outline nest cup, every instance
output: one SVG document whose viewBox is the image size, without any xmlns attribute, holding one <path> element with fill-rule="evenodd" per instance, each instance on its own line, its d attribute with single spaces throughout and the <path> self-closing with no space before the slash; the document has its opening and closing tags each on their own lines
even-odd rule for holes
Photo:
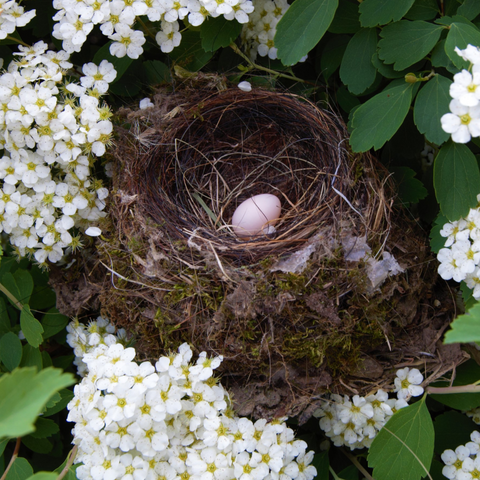
<svg viewBox="0 0 480 480">
<path fill-rule="evenodd" d="M 262 90 L 246 93 L 235 88 L 196 101 L 172 122 L 153 148 L 140 159 L 132 177 L 132 189 L 143 201 L 145 211 L 153 220 L 162 225 L 172 240 L 188 240 L 202 247 L 219 249 L 223 255 L 242 263 L 260 259 L 273 252 L 287 252 L 298 247 L 316 232 L 319 226 L 331 220 L 352 180 L 351 164 L 343 145 L 346 134 L 342 125 L 331 115 L 296 97 Z M 262 193 L 274 194 L 281 200 L 282 214 L 277 224 L 275 239 L 260 235 L 249 241 L 237 237 L 231 227 L 231 219 L 236 208 L 246 199 Z"/>
<path fill-rule="evenodd" d="M 432 291 L 437 271 L 430 255 L 427 238 L 401 209 L 395 209 L 389 174 L 370 154 L 357 155 L 348 150 L 347 130 L 339 117 L 296 95 L 256 89 L 248 93 L 233 87 L 221 90 L 193 82 L 174 93 L 160 89 L 154 97 L 155 107 L 145 110 L 122 110 L 116 113 L 123 126 L 117 128 L 113 183 L 115 191 L 110 207 L 111 226 L 106 225 L 97 245 L 98 261 L 88 269 L 89 288 L 95 283 L 103 313 L 118 325 L 136 333 L 138 356 L 151 360 L 187 341 L 200 351 L 223 355 L 222 376 L 234 397 L 239 414 L 256 416 L 295 415 L 307 409 L 303 419 L 308 418 L 314 398 L 323 392 L 366 394 L 391 384 L 395 367 L 415 364 L 440 375 L 465 358 L 457 346 L 445 346 L 441 356 L 437 356 L 441 335 L 451 318 L 451 302 L 443 290 Z M 262 234 L 250 239 L 236 237 L 231 225 L 232 214 L 244 200 L 264 192 L 278 196 L 283 207 L 274 238 Z M 368 244 L 372 258 L 395 257 L 402 267 L 372 288 L 367 258 L 348 258 L 353 241 Z"/>
</svg>

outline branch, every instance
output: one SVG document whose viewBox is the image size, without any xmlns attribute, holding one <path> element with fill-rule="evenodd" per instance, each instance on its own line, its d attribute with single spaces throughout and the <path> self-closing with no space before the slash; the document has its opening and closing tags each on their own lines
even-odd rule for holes
<svg viewBox="0 0 480 480">
<path fill-rule="evenodd" d="M 1 480 L 5 480 L 6 477 L 9 470 L 18 456 L 19 451 L 21 444 L 21 437 L 17 437 L 15 448 L 9 463 L 3 474 L 0 479 Z"/>
<path fill-rule="evenodd" d="M 445 394 L 468 393 L 476 393 L 480 392 L 480 385 L 469 384 L 471 385 L 454 386 L 448 387 L 434 387 L 428 386 L 425 391 L 430 394 Z"/>
<path fill-rule="evenodd" d="M 285 78 L 295 81 L 312 85 L 316 86 L 314 83 L 301 79 L 292 75 L 282 73 L 257 64 L 251 61 L 249 57 L 243 53 L 235 43 L 230 44 L 230 46 L 234 51 L 238 55 L 242 57 L 250 66 L 250 68 L 255 69 L 261 70 L 271 74 L 275 76 L 279 76 Z"/>
<path fill-rule="evenodd" d="M 75 445 L 69 453 L 67 457 L 67 461 L 65 466 L 60 473 L 56 479 L 56 480 L 60 480 L 67 474 L 75 459 L 78 448 L 78 445 Z"/>
</svg>

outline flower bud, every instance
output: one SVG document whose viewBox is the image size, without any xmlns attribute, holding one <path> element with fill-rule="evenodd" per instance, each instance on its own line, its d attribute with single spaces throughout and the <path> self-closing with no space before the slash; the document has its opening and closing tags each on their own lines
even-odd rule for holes
<svg viewBox="0 0 480 480">
<path fill-rule="evenodd" d="M 405 75 L 405 80 L 408 84 L 409 83 L 413 84 L 419 81 L 419 80 L 414 73 L 409 73 Z"/>
</svg>

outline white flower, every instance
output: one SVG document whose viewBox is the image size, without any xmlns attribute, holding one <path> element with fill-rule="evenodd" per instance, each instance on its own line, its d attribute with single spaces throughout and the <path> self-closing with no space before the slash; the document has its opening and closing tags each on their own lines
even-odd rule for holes
<svg viewBox="0 0 480 480">
<path fill-rule="evenodd" d="M 410 369 L 406 367 L 397 371 L 397 376 L 394 381 L 395 385 L 395 391 L 399 399 L 406 399 L 412 396 L 418 396 L 423 394 L 424 389 L 420 385 L 423 381 L 423 376 L 418 369 Z"/>
<path fill-rule="evenodd" d="M 111 137 L 113 129 L 113 124 L 109 121 L 105 120 L 99 122 L 94 126 L 89 129 L 87 136 L 88 142 L 92 143 L 91 149 L 93 153 L 97 156 L 101 156 L 105 154 L 106 147 L 110 142 Z"/>
<path fill-rule="evenodd" d="M 476 64 L 480 63 L 480 52 L 478 48 L 478 47 L 469 44 L 466 48 L 462 50 L 457 47 L 455 47 L 455 52 L 464 59 L 464 60 L 469 61 L 474 64 Z"/>
<path fill-rule="evenodd" d="M 463 105 L 469 107 L 474 107 L 479 103 L 480 95 L 480 72 L 474 73 L 472 74 L 466 70 L 462 70 L 462 71 L 454 75 L 454 81 L 450 86 L 449 92 L 451 97 L 458 100 Z"/>
<path fill-rule="evenodd" d="M 448 248 L 441 248 L 437 255 L 437 258 L 440 263 L 438 270 L 439 275 L 445 280 L 449 280 L 453 278 L 455 281 L 460 282 L 465 278 L 465 273 L 461 270 L 461 266 L 457 264 L 453 254 L 452 250 Z"/>
<path fill-rule="evenodd" d="M 357 426 L 362 426 L 366 424 L 367 419 L 373 417 L 373 409 L 372 404 L 367 402 L 365 398 L 358 395 L 354 395 L 351 402 L 348 400 L 346 400 L 339 410 L 338 417 L 343 423 L 347 423 L 352 422 Z"/>
<path fill-rule="evenodd" d="M 480 242 L 474 242 L 473 244 L 466 240 L 459 240 L 452 245 L 451 249 L 453 258 L 456 264 L 464 274 L 473 273 L 480 260 Z"/>
<path fill-rule="evenodd" d="M 441 458 L 445 465 L 442 470 L 442 474 L 449 479 L 453 480 L 457 477 L 457 473 L 462 470 L 463 462 L 469 457 L 470 453 L 468 449 L 463 446 L 459 446 L 461 447 L 457 447 L 455 451 L 451 450 L 446 450 L 442 453 Z"/>
<path fill-rule="evenodd" d="M 146 40 L 142 31 L 133 31 L 129 26 L 122 23 L 115 24 L 115 33 L 108 37 L 115 42 L 110 45 L 110 53 L 114 56 L 121 58 L 126 55 L 133 59 L 137 59 L 143 52 L 142 46 Z"/>
<path fill-rule="evenodd" d="M 463 106 L 458 100 L 454 99 L 450 102 L 450 109 L 452 113 L 447 113 L 441 117 L 441 122 L 443 130 L 448 133 L 452 134 L 452 141 L 459 143 L 465 143 L 469 142 L 472 136 L 476 137 L 480 136 L 480 106 L 471 107 Z"/>
<path fill-rule="evenodd" d="M 98 67 L 93 63 L 88 63 L 83 65 L 82 70 L 85 75 L 79 79 L 83 87 L 96 89 L 100 93 L 105 93 L 108 91 L 109 85 L 116 77 L 117 73 L 112 64 L 106 60 L 102 60 Z"/>
<path fill-rule="evenodd" d="M 91 236 L 100 236 L 102 232 L 101 231 L 98 227 L 89 227 L 85 232 L 86 235 Z"/>
<path fill-rule="evenodd" d="M 309 464 L 312 462 L 314 455 L 314 451 L 308 451 L 310 452 L 300 454 L 296 459 L 296 461 L 299 467 L 299 474 L 295 479 L 302 480 L 311 480 L 317 475 L 317 471 L 315 467 Z"/>
<path fill-rule="evenodd" d="M 461 240 L 465 240 L 468 238 L 469 232 L 467 229 L 467 223 L 465 219 L 459 219 L 461 220 L 450 222 L 445 224 L 440 231 L 440 235 L 448 238 L 445 242 L 445 247 L 450 247 L 457 239 Z"/>
<path fill-rule="evenodd" d="M 180 44 L 181 40 L 181 35 L 179 31 L 179 25 L 177 21 L 167 22 L 162 19 L 161 25 L 161 29 L 156 35 L 156 40 L 162 51 L 162 52 L 167 53 L 171 52 L 174 48 Z"/>
<path fill-rule="evenodd" d="M 141 100 L 140 100 L 139 104 L 139 108 L 142 109 L 146 109 L 154 106 L 154 105 L 151 100 L 148 97 Z"/>
<path fill-rule="evenodd" d="M 250 82 L 247 81 L 243 81 L 239 83 L 238 86 L 239 89 L 246 92 L 250 92 L 252 90 L 252 86 L 251 86 Z"/>
</svg>

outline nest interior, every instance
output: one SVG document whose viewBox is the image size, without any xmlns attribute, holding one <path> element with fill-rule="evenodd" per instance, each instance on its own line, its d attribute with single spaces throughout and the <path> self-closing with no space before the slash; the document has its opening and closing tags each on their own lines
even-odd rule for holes
<svg viewBox="0 0 480 480">
<path fill-rule="evenodd" d="M 265 417 L 302 414 L 305 420 L 312 411 L 315 397 L 326 391 L 364 394 L 390 384 L 398 366 L 415 365 L 436 378 L 466 358 L 457 346 L 442 346 L 440 339 L 451 318 L 454 300 L 436 281 L 436 265 L 429 253 L 427 237 L 403 210 L 395 208 L 389 174 L 370 154 L 358 155 L 348 150 L 347 131 L 341 119 L 306 100 L 289 94 L 260 90 L 245 93 L 236 88 L 221 90 L 192 84 L 175 93 L 158 91 L 153 109 L 120 111 L 115 153 L 114 193 L 110 205 L 110 225 L 104 225 L 105 238 L 97 244 L 97 261 L 87 267 L 90 288 L 95 287 L 104 313 L 115 323 L 136 333 L 139 355 L 152 359 L 186 341 L 198 350 L 223 355 L 222 378 L 233 394 L 239 413 Z M 231 229 L 232 212 L 245 199 L 261 193 L 274 193 L 283 205 L 274 236 L 261 235 L 247 239 L 238 238 Z M 350 255 L 357 244 L 367 249 L 363 258 Z M 372 267 L 380 265 L 380 278 L 373 278 Z M 394 257 L 397 269 L 384 262 Z"/>
</svg>

